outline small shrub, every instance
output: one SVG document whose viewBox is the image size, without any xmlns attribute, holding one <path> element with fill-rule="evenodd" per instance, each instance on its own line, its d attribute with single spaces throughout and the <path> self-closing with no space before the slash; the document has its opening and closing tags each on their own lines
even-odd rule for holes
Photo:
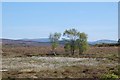
<svg viewBox="0 0 120 80">
<path fill-rule="evenodd" d="M 119 78 L 117 74 L 116 76 L 113 72 L 112 74 L 104 74 L 101 78 L 101 80 L 115 80 Z"/>
</svg>

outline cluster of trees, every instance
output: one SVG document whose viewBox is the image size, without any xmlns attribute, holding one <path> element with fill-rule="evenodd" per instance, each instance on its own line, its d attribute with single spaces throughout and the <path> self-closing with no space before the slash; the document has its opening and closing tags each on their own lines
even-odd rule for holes
<svg viewBox="0 0 120 80">
<path fill-rule="evenodd" d="M 70 52 L 72 56 L 73 55 L 74 55 L 76 50 L 79 50 L 79 54 L 81 54 L 85 51 L 86 51 L 88 47 L 87 38 L 87 34 L 86 34 L 82 32 L 82 33 L 73 28 L 74 29 L 65 30 L 63 34 L 63 36 L 66 38 L 63 38 L 63 39 L 65 43 L 64 48 L 66 52 Z M 55 56 L 56 54 L 55 50 L 56 48 L 59 44 L 59 40 L 61 36 L 61 33 L 59 33 L 55 32 L 55 33 L 49 35 L 49 38 L 51 42 L 52 52 Z"/>
</svg>

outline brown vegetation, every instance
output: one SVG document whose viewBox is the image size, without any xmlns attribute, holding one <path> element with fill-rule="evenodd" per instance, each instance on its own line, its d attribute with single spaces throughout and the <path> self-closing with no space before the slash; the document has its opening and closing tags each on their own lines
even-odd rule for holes
<svg viewBox="0 0 120 80">
<path fill-rule="evenodd" d="M 89 49 L 78 57 L 85 58 L 96 58 L 95 62 L 96 61 L 102 63 L 97 66 L 89 66 L 81 65 L 67 66 L 63 66 L 60 68 L 52 70 L 46 69 L 47 70 L 42 70 L 37 72 L 33 70 L 34 71 L 29 71 L 23 72 L 18 70 L 4 71 L 3 74 L 3 78 L 35 78 L 59 78 L 79 78 L 98 78 L 102 75 L 110 72 L 111 71 L 115 71 L 117 66 L 113 65 L 118 63 L 119 56 L 118 55 L 118 48 L 117 46 L 107 47 L 101 47 L 91 46 L 93 47 L 89 47 Z M 56 55 L 52 55 L 50 51 L 51 51 L 51 47 L 49 46 L 41 46 L 43 47 L 37 46 L 13 46 L 3 45 L 3 49 L 2 47 L 3 53 L 3 59 L 12 58 L 16 58 L 16 60 L 19 56 L 19 58 L 23 58 L 35 56 L 39 57 L 42 56 L 54 56 Z M 63 46 L 60 46 L 56 48 L 57 52 L 56 58 L 57 57 L 61 56 L 66 57 L 64 56 L 71 57 L 75 57 L 77 56 L 67 55 L 70 53 L 66 53 Z M 52 64 L 60 64 L 62 63 L 55 62 Z M 110 64 L 110 63 L 114 66 L 104 65 L 106 64 Z M 105 60 L 101 60 L 104 58 L 106 58 Z M 12 62 L 9 64 L 13 63 L 15 62 Z M 36 62 L 39 63 L 40 65 L 40 62 Z M 78 62 L 81 63 L 83 62 Z M 31 63 L 32 65 L 32 62 Z"/>
<path fill-rule="evenodd" d="M 2 53 L 3 57 L 19 57 L 34 56 L 55 56 L 51 54 L 51 47 L 49 46 L 41 46 L 43 47 L 37 46 L 27 46 L 23 47 L 25 46 L 13 47 L 5 46 L 3 45 L 2 49 L 3 51 L 3 55 Z M 89 47 L 89 49 L 85 52 L 78 57 L 108 57 L 108 55 L 118 55 L 118 47 L 114 46 L 110 47 Z M 59 46 L 56 48 L 57 54 L 56 56 L 69 56 L 68 54 L 70 53 L 66 53 L 64 50 L 64 47 L 63 46 Z M 72 57 L 74 57 L 73 55 Z"/>
</svg>

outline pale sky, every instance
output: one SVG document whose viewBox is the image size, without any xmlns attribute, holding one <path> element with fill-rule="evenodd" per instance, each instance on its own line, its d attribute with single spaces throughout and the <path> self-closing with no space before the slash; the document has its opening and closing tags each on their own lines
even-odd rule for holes
<svg viewBox="0 0 120 80">
<path fill-rule="evenodd" d="M 70 2 L 72 3 L 66 2 L 11 2 L 9 3 L 6 2 L 2 3 L 2 12 L 3 30 L 2 28 L 3 34 L 3 38 L 15 39 L 28 38 L 32 39 L 35 38 L 47 38 L 51 32 L 59 32 L 63 33 L 65 30 L 66 29 L 76 28 L 77 30 L 81 32 L 86 32 L 84 33 L 88 34 L 88 40 L 91 41 L 102 39 L 106 39 L 117 40 L 118 38 L 118 3 L 116 2 Z"/>
</svg>

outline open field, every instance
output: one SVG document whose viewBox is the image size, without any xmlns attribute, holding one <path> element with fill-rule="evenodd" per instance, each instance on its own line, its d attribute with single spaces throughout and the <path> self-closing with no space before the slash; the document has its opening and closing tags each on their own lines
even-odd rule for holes
<svg viewBox="0 0 120 80">
<path fill-rule="evenodd" d="M 59 0 L 51 1 L 46 0 L 41 1 L 41 0 L 36 1 L 30 0 L 23 0 L 25 1 L 19 0 L 18 2 L 9 0 L 5 2 L 4 0 L 1 5 L 2 9 L 1 22 L 1 26 L 0 45 L 2 55 L 0 56 L 2 68 L 0 72 L 2 72 L 2 79 L 5 80 L 37 80 L 41 79 L 43 80 L 51 78 L 51 80 L 58 78 L 68 80 L 74 80 L 75 77 L 78 80 L 88 80 L 88 78 L 95 78 L 92 80 L 115 80 L 120 78 L 120 63 L 119 65 L 120 57 L 119 53 L 120 49 L 120 37 L 118 29 L 118 15 L 120 11 L 120 3 L 111 1 L 109 2 L 105 1 L 105 2 L 101 1 L 97 2 L 89 1 L 90 2 L 82 1 L 75 1 L 69 0 L 63 1 Z"/>
<path fill-rule="evenodd" d="M 2 60 L 3 78 L 9 78 L 7 77 L 16 78 L 55 78 L 94 78 L 98 78 L 102 76 L 104 74 L 110 73 L 111 71 L 115 71 L 117 70 L 118 62 L 118 47 L 90 47 L 85 53 L 78 56 L 77 55 L 73 56 L 69 55 L 70 56 L 65 55 L 65 53 L 63 47 L 58 47 L 57 49 L 57 53 L 59 53 L 55 56 L 53 55 L 49 55 L 50 51 L 50 46 L 38 47 L 39 46 L 34 47 L 30 46 L 28 47 L 18 46 L 20 47 L 15 47 L 3 46 L 3 58 Z"/>
<path fill-rule="evenodd" d="M 51 47 L 49 46 L 9 46 L 3 45 L 2 49 L 3 51 L 3 52 L 2 56 L 5 57 L 21 57 L 36 56 L 52 56 L 54 55 L 50 55 L 51 51 Z M 89 47 L 89 49 L 87 51 L 83 53 L 84 54 L 78 57 L 96 57 L 94 58 L 99 57 L 105 57 L 114 56 L 118 56 L 118 47 L 114 46 L 112 47 Z M 57 53 L 58 55 L 56 56 L 60 56 L 64 55 L 63 56 L 67 55 L 67 57 L 69 53 L 65 53 L 63 46 L 60 46 L 56 48 Z"/>
<path fill-rule="evenodd" d="M 54 77 L 58 77 L 62 78 L 67 77 L 73 78 L 74 77 L 87 78 L 85 77 L 90 78 L 97 77 L 104 73 L 105 73 L 109 70 L 107 69 L 112 69 L 112 70 L 119 64 L 113 61 L 108 60 L 105 58 L 100 59 L 92 58 L 79 58 L 57 57 L 28 57 L 26 58 L 7 58 L 3 59 L 3 79 L 4 77 L 8 77 L 25 78 L 37 78 Z"/>
</svg>

